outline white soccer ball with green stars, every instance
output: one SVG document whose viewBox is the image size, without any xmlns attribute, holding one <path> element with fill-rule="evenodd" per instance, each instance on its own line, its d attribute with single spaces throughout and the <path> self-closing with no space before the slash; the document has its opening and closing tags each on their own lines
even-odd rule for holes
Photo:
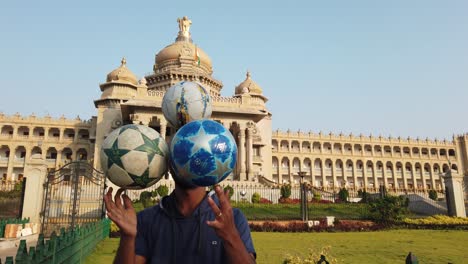
<svg viewBox="0 0 468 264">
<path fill-rule="evenodd" d="M 102 144 L 100 154 L 101 162 L 101 166 L 107 178 L 114 184 L 120 187 L 128 189 L 144 189 L 158 182 L 167 171 L 167 163 L 169 155 L 168 147 L 165 141 L 158 132 L 153 129 L 146 126 L 130 124 L 121 127 L 111 132 L 106 138 Z"/>
</svg>

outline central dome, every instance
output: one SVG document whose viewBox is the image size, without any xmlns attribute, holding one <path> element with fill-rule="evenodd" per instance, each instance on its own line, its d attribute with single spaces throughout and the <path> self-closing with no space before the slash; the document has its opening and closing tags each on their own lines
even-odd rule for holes
<svg viewBox="0 0 468 264">
<path fill-rule="evenodd" d="M 194 63 L 207 68 L 210 69 L 212 68 L 211 60 L 207 54 L 199 47 L 188 41 L 184 40 L 180 40 L 166 47 L 159 52 L 156 56 L 156 61 L 155 61 L 158 66 L 161 66 L 169 62 L 178 61 L 182 57 L 192 58 Z"/>
</svg>

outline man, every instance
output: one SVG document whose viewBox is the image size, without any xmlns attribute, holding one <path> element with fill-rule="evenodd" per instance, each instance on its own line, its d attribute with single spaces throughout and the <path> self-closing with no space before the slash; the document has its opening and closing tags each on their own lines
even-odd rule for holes
<svg viewBox="0 0 468 264">
<path fill-rule="evenodd" d="M 120 244 L 115 258 L 114 263 L 218 263 L 255 263 L 256 254 L 253 245 L 247 221 L 240 211 L 231 207 L 228 192 L 223 192 L 220 186 L 215 186 L 216 197 L 212 192 L 207 194 L 204 187 L 187 187 L 177 183 L 174 192 L 162 199 L 159 204 L 144 210 L 137 215 L 128 196 L 124 194 L 121 198 L 123 189 L 119 189 L 112 201 L 112 187 L 104 197 L 108 217 L 120 228 L 121 236 Z"/>
</svg>

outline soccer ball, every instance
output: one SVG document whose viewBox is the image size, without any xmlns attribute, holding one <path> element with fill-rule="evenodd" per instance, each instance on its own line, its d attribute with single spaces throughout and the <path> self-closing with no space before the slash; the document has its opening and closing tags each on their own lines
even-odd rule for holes
<svg viewBox="0 0 468 264">
<path fill-rule="evenodd" d="M 167 171 L 168 147 L 165 141 L 158 132 L 146 126 L 129 124 L 121 127 L 111 132 L 104 141 L 102 145 L 100 154 L 101 162 L 101 166 L 108 179 L 117 186 L 129 189 L 141 189 L 146 188 L 158 182 Z"/>
<path fill-rule="evenodd" d="M 197 120 L 189 123 L 180 128 L 174 136 L 170 146 L 170 162 L 174 177 L 178 180 L 190 186 L 208 186 L 216 184 L 222 181 L 233 171 L 237 157 L 237 147 L 234 139 L 230 132 L 219 123 L 211 120 Z"/>
<path fill-rule="evenodd" d="M 162 109 L 165 119 L 176 129 L 177 129 L 189 122 L 195 120 L 210 118 L 212 112 L 211 97 L 203 86 L 196 82 L 183 81 L 169 88 L 164 95 L 162 103 Z"/>
</svg>

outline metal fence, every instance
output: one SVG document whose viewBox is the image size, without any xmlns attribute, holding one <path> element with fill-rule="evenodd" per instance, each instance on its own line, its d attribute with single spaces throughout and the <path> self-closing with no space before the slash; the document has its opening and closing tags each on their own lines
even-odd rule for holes
<svg viewBox="0 0 468 264">
<path fill-rule="evenodd" d="M 17 218 L 21 218 L 22 211 L 23 205 L 24 194 L 26 183 L 26 179 L 19 181 L 0 181 L 0 219 Z"/>
<path fill-rule="evenodd" d="M 231 199 L 233 206 L 241 209 L 249 220 L 277 220 L 300 219 L 300 209 L 299 202 L 301 198 L 299 186 L 292 186 L 290 199 L 294 204 L 280 204 L 281 190 L 279 187 L 270 187 L 263 185 L 250 183 L 246 184 L 231 182 L 222 182 L 221 186 L 226 187 L 228 185 L 233 188 L 233 193 Z M 348 189 L 348 203 L 335 203 L 339 201 L 339 189 L 331 189 L 311 187 L 307 187 L 308 209 L 308 213 L 311 219 L 321 218 L 327 216 L 335 216 L 340 219 L 365 219 L 369 218 L 369 213 L 367 205 L 363 203 L 357 203 L 362 200 L 358 191 Z M 375 189 L 369 189 L 367 192 L 368 198 L 377 198 L 386 195 L 391 195 L 395 196 L 404 195 L 410 200 L 409 210 L 417 216 L 440 214 L 446 214 L 447 212 L 445 201 L 432 201 L 427 191 L 419 190 L 389 189 L 391 190 Z M 152 192 L 162 185 L 167 185 L 170 194 L 175 187 L 174 181 L 162 180 L 155 185 L 145 190 L 129 190 L 127 193 L 132 200 L 138 200 L 141 192 L 146 191 Z M 264 203 L 272 203 L 268 208 L 269 213 L 262 209 L 265 205 L 252 203 L 252 197 L 255 193 L 259 194 Z M 443 197 L 443 193 L 438 193 L 439 197 Z M 264 211 L 260 216 L 257 212 Z"/>
<path fill-rule="evenodd" d="M 59 263 L 83 263 L 88 255 L 92 253 L 99 242 L 110 235 L 110 219 L 105 219 L 98 222 L 92 223 L 81 226 L 65 232 L 63 228 L 58 236 L 54 232 L 48 241 L 44 240 L 44 236 L 40 234 L 36 247 L 30 247 L 29 252 L 27 249 L 26 240 L 21 240 L 16 254 L 16 258 L 14 261 L 12 256 L 7 257 L 5 263 L 15 263 L 19 264 L 26 263 L 48 263 L 52 264 Z"/>
</svg>

